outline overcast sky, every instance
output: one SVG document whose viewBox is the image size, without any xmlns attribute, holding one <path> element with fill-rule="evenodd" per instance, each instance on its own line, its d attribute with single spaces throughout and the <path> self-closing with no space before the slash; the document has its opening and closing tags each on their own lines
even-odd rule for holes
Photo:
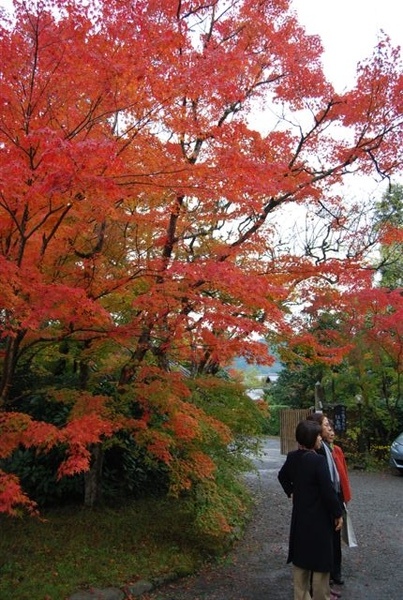
<svg viewBox="0 0 403 600">
<path fill-rule="evenodd" d="M 390 37 L 393 44 L 403 47 L 403 0 L 339 0 L 332 2 L 325 0 L 292 0 L 293 5 L 297 12 L 301 23 L 306 29 L 308 33 L 320 35 L 325 50 L 323 58 L 324 69 L 327 76 L 339 92 L 353 84 L 357 62 L 371 55 L 373 50 L 377 43 L 379 33 L 381 29 Z"/>
<path fill-rule="evenodd" d="M 324 48 L 323 63 L 325 74 L 339 92 L 352 87 L 354 83 L 357 63 L 369 57 L 377 44 L 381 30 L 389 36 L 393 45 L 401 47 L 403 58 L 403 0 L 338 0 L 334 3 L 327 0 L 291 0 L 293 6 L 298 14 L 300 22 L 309 34 L 317 34 L 321 37 Z M 371 178 L 360 179 L 360 184 L 355 177 L 355 183 L 353 187 L 359 189 L 361 185 L 366 189 L 367 185 L 374 193 L 378 186 Z M 402 177 L 398 177 L 395 181 L 402 182 Z M 385 184 L 381 183 L 382 190 Z"/>
</svg>

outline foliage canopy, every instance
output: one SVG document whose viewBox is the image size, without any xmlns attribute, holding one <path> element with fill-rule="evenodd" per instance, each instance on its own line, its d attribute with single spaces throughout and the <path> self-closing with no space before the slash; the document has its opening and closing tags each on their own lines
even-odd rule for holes
<svg viewBox="0 0 403 600">
<path fill-rule="evenodd" d="M 173 0 L 44 1 L 39 3 L 15 0 L 15 20 L 3 19 L 0 34 L 2 60 L 0 86 L 0 182 L 1 372 L 0 457 L 7 458 L 18 446 L 48 449 L 61 444 L 68 452 L 58 474 L 69 475 L 88 469 L 93 448 L 123 431 L 169 468 L 179 489 L 188 488 L 191 473 L 204 480 L 214 479 L 214 462 L 201 443 L 213 430 L 225 446 L 231 437 L 230 429 L 193 404 L 183 366 L 191 377 L 214 375 L 236 355 L 259 361 L 266 359 L 253 335 L 292 334 L 283 306 L 298 295 L 328 304 L 337 301 L 333 285 L 358 288 L 368 285 L 370 274 L 360 267 L 365 256 L 367 230 L 346 228 L 349 211 L 336 186 L 353 173 L 395 175 L 402 163 L 402 72 L 399 52 L 384 35 L 372 57 L 358 67 L 356 86 L 338 95 L 322 74 L 320 39 L 306 34 L 286 0 L 214 0 L 208 4 Z M 329 229 L 343 236 L 346 259 L 332 258 L 325 238 L 320 245 L 321 257 L 284 250 L 279 243 L 273 221 L 278 213 L 289 215 L 299 206 L 310 206 L 326 215 Z M 49 378 L 43 391 L 51 401 L 69 408 L 61 424 L 32 417 L 21 409 L 18 374 L 29 370 Z M 8 511 L 27 501 L 12 474 L 0 474 L 0 510 Z M 334 347 L 313 336 L 306 338 L 314 353 L 335 359 Z"/>
</svg>

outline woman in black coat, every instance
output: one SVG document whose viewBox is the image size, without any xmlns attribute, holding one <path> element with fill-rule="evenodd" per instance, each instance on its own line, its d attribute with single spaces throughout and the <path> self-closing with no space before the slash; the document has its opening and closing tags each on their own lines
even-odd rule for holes
<svg viewBox="0 0 403 600">
<path fill-rule="evenodd" d="M 344 497 L 343 489 L 345 490 L 346 480 L 348 484 L 348 478 L 347 467 L 339 472 L 339 468 L 336 464 L 335 459 L 337 452 L 333 451 L 332 447 L 334 440 L 334 432 L 333 427 L 328 418 L 321 412 L 316 412 L 307 416 L 308 420 L 316 421 L 321 427 L 321 431 L 322 443 L 317 452 L 326 458 L 333 486 L 337 493 L 342 506 L 345 508 L 344 502 L 349 500 L 351 496 Z M 333 583 L 337 585 L 343 585 L 342 572 L 342 558 L 341 535 L 341 531 L 333 531 L 333 565 L 330 574 L 331 585 Z M 341 479 L 343 475 L 343 486 Z"/>
<path fill-rule="evenodd" d="M 312 584 L 313 600 L 327 600 L 331 599 L 329 577 L 333 559 L 333 530 L 342 528 L 342 506 L 332 485 L 326 459 L 314 451 L 321 445 L 320 424 L 306 420 L 299 423 L 296 429 L 296 438 L 300 449 L 289 453 L 278 475 L 279 481 L 288 497 L 292 497 L 293 504 L 290 530 L 288 562 L 294 564 L 294 600 L 305 600 L 310 597 L 310 589 Z"/>
</svg>

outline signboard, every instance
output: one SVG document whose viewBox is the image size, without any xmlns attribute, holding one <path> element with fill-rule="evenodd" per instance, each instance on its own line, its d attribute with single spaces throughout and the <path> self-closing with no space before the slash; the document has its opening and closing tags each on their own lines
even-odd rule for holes
<svg viewBox="0 0 403 600">
<path fill-rule="evenodd" d="M 334 407 L 334 429 L 336 433 L 345 433 L 347 429 L 347 421 L 346 406 L 339 404 Z"/>
</svg>

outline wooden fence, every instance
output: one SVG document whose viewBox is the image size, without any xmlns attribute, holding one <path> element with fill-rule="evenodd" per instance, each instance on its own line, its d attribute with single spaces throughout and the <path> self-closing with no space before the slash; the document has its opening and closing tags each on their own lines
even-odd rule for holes
<svg viewBox="0 0 403 600">
<path fill-rule="evenodd" d="M 295 439 L 295 431 L 297 424 L 308 416 L 313 411 L 310 409 L 282 409 L 280 412 L 280 448 L 281 454 L 285 455 L 290 451 L 297 449 L 297 443 Z"/>
</svg>

